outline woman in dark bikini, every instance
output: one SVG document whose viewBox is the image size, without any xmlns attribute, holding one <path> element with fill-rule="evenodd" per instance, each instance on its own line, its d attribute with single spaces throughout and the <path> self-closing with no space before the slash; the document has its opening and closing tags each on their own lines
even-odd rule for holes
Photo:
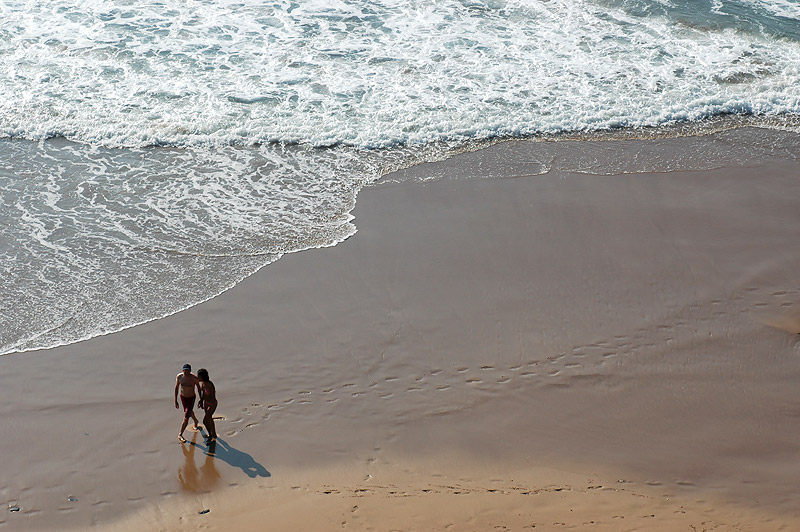
<svg viewBox="0 0 800 532">
<path fill-rule="evenodd" d="M 208 372 L 204 367 L 197 371 L 197 376 L 200 382 L 201 396 L 198 406 L 204 410 L 205 414 L 203 419 L 203 423 L 206 427 L 208 431 L 207 441 L 211 442 L 216 440 L 217 437 L 213 415 L 217 407 L 218 403 L 214 384 L 210 381 Z"/>
</svg>

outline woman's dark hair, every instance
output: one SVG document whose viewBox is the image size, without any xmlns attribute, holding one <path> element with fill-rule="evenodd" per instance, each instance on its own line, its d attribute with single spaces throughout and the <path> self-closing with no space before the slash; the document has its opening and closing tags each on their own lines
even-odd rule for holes
<svg viewBox="0 0 800 532">
<path fill-rule="evenodd" d="M 199 379 L 200 380 L 204 382 L 210 381 L 209 380 L 209 375 L 207 370 L 208 369 L 202 368 L 198 370 L 197 375 Z"/>
</svg>

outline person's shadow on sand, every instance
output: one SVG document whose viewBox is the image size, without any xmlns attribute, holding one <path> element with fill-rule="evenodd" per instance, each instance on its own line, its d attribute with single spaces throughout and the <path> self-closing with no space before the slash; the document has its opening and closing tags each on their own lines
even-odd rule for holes
<svg viewBox="0 0 800 532">
<path fill-rule="evenodd" d="M 252 456 L 233 447 L 222 439 L 218 438 L 216 442 L 209 443 L 206 453 L 207 456 L 212 456 L 232 466 L 240 468 L 246 474 L 251 478 L 260 477 L 270 477 L 271 475 L 265 467 L 256 461 Z"/>
</svg>

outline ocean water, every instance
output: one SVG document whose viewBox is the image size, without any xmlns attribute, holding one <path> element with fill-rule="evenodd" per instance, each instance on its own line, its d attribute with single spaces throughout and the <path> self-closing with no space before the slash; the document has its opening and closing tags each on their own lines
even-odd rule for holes
<svg viewBox="0 0 800 532">
<path fill-rule="evenodd" d="M 339 243 L 356 232 L 350 215 L 359 190 L 392 170 L 507 138 L 603 138 L 670 135 L 754 124 L 777 131 L 800 132 L 800 0 L 472 0 L 290 1 L 166 0 L 146 2 L 93 0 L 34 2 L 7 0 L 0 5 L 0 354 L 58 346 L 163 317 L 213 297 L 286 253 Z M 682 162 L 642 155 L 650 166 L 630 171 L 683 169 L 702 164 L 707 145 Z M 760 153 L 784 149 L 780 135 L 766 137 Z M 601 172 L 590 153 L 572 169 Z M 548 172 L 551 162 L 544 156 L 535 171 Z M 720 157 L 738 158 L 736 150 L 721 150 Z"/>
</svg>

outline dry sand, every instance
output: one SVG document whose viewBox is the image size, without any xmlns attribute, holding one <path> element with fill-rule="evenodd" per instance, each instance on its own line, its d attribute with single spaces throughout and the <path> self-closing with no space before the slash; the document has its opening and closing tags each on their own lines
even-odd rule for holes
<svg viewBox="0 0 800 532">
<path fill-rule="evenodd" d="M 559 169 L 559 163 L 602 151 L 603 164 L 677 159 L 719 139 L 590 143 L 509 142 L 439 163 L 418 166 L 362 191 L 355 213 L 359 233 L 339 246 L 289 255 L 217 298 L 176 315 L 109 336 L 51 350 L 0 357 L 0 495 L 14 511 L 0 512 L 0 530 L 518 530 L 748 530 L 800 530 L 800 255 L 800 163 L 783 153 L 704 161 L 709 170 L 597 174 Z M 220 395 L 218 430 L 222 438 L 212 458 L 200 438 L 182 447 L 176 439 L 180 416 L 171 403 L 175 375 L 186 361 L 209 370 Z M 555 170 L 535 176 L 544 149 Z"/>
</svg>

